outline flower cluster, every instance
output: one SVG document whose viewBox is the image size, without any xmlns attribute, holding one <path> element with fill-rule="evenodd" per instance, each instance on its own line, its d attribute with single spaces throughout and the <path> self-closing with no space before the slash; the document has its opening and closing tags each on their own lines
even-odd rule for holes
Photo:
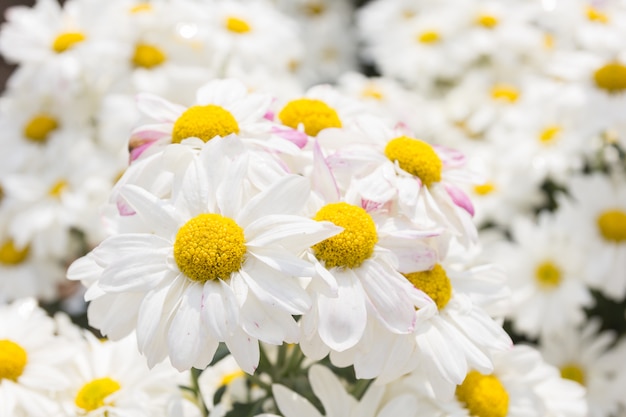
<svg viewBox="0 0 626 417">
<path fill-rule="evenodd" d="M 341 416 L 616 417 L 626 409 L 619 387 L 626 379 L 626 344 L 603 308 L 616 307 L 623 322 L 626 293 L 626 152 L 621 118 L 626 77 L 619 40 L 626 23 L 624 2 L 509 0 L 373 0 L 359 7 L 347 1 L 125 0 L 70 0 L 62 6 L 52 0 L 38 0 L 34 7 L 12 7 L 0 32 L 0 53 L 18 66 L 1 100 L 0 127 L 4 152 L 0 158 L 0 416 L 262 416 L 305 417 Z M 73 324 L 65 313 L 47 316 L 35 299 L 51 312 L 85 313 L 92 333 Z"/>
</svg>

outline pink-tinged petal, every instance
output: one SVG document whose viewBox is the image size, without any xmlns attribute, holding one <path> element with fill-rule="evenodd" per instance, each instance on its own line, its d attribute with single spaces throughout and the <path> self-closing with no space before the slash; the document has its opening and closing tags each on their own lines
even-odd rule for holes
<svg viewBox="0 0 626 417">
<path fill-rule="evenodd" d="M 289 141 L 297 146 L 301 149 L 307 144 L 308 140 L 308 136 L 306 133 L 299 131 L 295 129 L 285 127 L 273 126 L 270 132 L 284 139 Z"/>
<path fill-rule="evenodd" d="M 468 212 L 472 216 L 474 216 L 474 207 L 470 199 L 461 189 L 454 185 L 450 184 L 445 184 L 445 188 L 449 196 L 451 197 L 454 204 Z"/>
<path fill-rule="evenodd" d="M 297 343 L 299 336 L 299 328 L 292 316 L 285 312 L 280 310 L 271 308 L 261 303 L 254 296 L 250 296 L 246 301 L 241 310 L 241 325 L 245 332 L 253 337 L 270 344 L 279 345 L 284 342 L 289 343 Z"/>
<path fill-rule="evenodd" d="M 466 158 L 464 154 L 458 150 L 447 147 L 440 145 L 432 145 L 435 150 L 442 161 L 445 168 L 460 167 L 466 165 Z"/>
<path fill-rule="evenodd" d="M 326 202 L 335 202 L 340 200 L 340 191 L 330 167 L 326 161 L 318 141 L 314 141 L 313 154 L 313 171 L 311 176 L 312 188 L 313 190 L 321 195 Z"/>
<path fill-rule="evenodd" d="M 146 141 L 154 141 L 159 140 L 165 137 L 171 137 L 172 131 L 172 124 L 149 124 L 147 125 L 143 125 L 138 127 L 132 131 L 129 141 L 131 148 L 137 143 L 140 144 Z"/>
<path fill-rule="evenodd" d="M 135 215 L 136 211 L 132 209 L 132 207 L 131 206 L 127 204 L 125 200 L 121 198 L 117 198 L 116 201 L 116 205 L 118 212 L 119 215 L 123 217 Z"/>
<path fill-rule="evenodd" d="M 143 139 L 135 141 L 134 142 L 132 137 L 129 145 L 129 164 L 136 160 L 148 149 L 157 141 L 156 139 L 152 140 L 147 140 Z"/>
<path fill-rule="evenodd" d="M 186 109 L 180 105 L 172 103 L 158 96 L 147 93 L 141 93 L 136 96 L 137 106 L 140 111 L 151 118 L 160 122 L 169 123 L 174 123 L 178 118 Z"/>
<path fill-rule="evenodd" d="M 320 338 L 332 349 L 338 351 L 345 351 L 358 343 L 364 332 L 367 320 L 367 315 L 364 292 L 357 278 L 349 271 L 343 273 L 335 273 L 338 285 L 336 297 L 327 297 L 323 295 L 318 295 L 319 333 Z"/>
<path fill-rule="evenodd" d="M 434 249 L 423 243 L 416 242 L 411 246 L 398 246 L 393 249 L 393 254 L 398 258 L 398 271 L 401 273 L 409 273 L 428 270 L 432 268 L 437 261 L 437 253 Z"/>
<path fill-rule="evenodd" d="M 253 374 L 257 368 L 260 357 L 260 353 L 257 339 L 247 334 L 238 327 L 235 332 L 225 341 L 227 348 L 235 359 L 242 370 L 250 374 Z"/>
<path fill-rule="evenodd" d="M 224 341 L 228 335 L 232 333 L 237 325 L 239 320 L 239 308 L 236 297 L 232 289 L 221 280 L 218 282 L 208 282 L 204 285 L 201 303 L 202 313 L 201 318 L 209 333 L 212 337 L 220 341 Z"/>
<path fill-rule="evenodd" d="M 188 370 L 193 366 L 198 366 L 199 369 L 203 369 L 212 361 L 213 354 L 200 358 L 201 346 L 209 341 L 207 336 L 201 323 L 201 303 L 203 292 L 201 283 L 193 283 L 188 285 L 182 296 L 179 304 L 175 311 L 171 324 L 168 331 L 168 345 L 170 353 L 170 359 L 173 366 L 180 371 Z"/>
<path fill-rule="evenodd" d="M 272 110 L 268 110 L 264 115 L 264 119 L 271 121 L 274 121 L 275 119 L 275 114 Z"/>
</svg>

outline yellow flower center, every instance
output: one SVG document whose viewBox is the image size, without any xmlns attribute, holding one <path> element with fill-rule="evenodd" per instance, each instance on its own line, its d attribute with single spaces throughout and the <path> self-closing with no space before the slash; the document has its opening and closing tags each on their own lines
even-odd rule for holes
<svg viewBox="0 0 626 417">
<path fill-rule="evenodd" d="M 195 281 L 202 282 L 218 279 L 227 280 L 232 273 L 238 271 L 243 264 L 246 251 L 244 231 L 235 221 L 219 214 L 209 213 L 203 213 L 191 219 L 179 229 L 176 236 L 173 250 L 175 260 L 179 268 L 186 276 Z"/>
<path fill-rule="evenodd" d="M 322 130 L 328 128 L 341 128 L 342 124 L 335 110 L 322 101 L 314 99 L 301 98 L 288 102 L 278 115 L 278 117 L 284 125 L 297 129 L 300 124 L 302 124 L 307 135 L 312 136 L 316 136 Z"/>
<path fill-rule="evenodd" d="M 144 44 L 137 44 L 135 50 L 132 61 L 135 66 L 149 69 L 161 65 L 166 59 L 166 55 L 158 48 L 152 45 Z"/>
<path fill-rule="evenodd" d="M 17 265 L 25 261 L 29 254 L 29 245 L 21 249 L 16 248 L 12 240 L 6 240 L 0 247 L 0 264 L 11 266 L 13 265 Z"/>
<path fill-rule="evenodd" d="M 35 116 L 31 119 L 28 122 L 24 127 L 23 132 L 25 138 L 36 143 L 45 143 L 50 133 L 58 128 L 58 123 L 55 118 L 43 113 Z"/>
<path fill-rule="evenodd" d="M 179 143 L 186 138 L 195 137 L 207 142 L 217 136 L 224 137 L 234 133 L 235 134 L 239 133 L 239 126 L 237 121 L 229 111 L 217 105 L 197 105 L 189 108 L 178 118 L 174 124 L 172 134 L 172 143 Z"/>
<path fill-rule="evenodd" d="M 452 286 L 444 268 L 437 263 L 431 270 L 416 272 L 405 274 L 405 276 L 413 285 L 415 287 L 427 294 L 436 304 L 439 310 L 442 310 L 446 306 L 450 299 L 452 294 Z"/>
<path fill-rule="evenodd" d="M 587 6 L 586 9 L 586 14 L 587 18 L 591 21 L 600 23 L 605 24 L 609 22 L 609 18 L 606 14 L 591 6 Z"/>
<path fill-rule="evenodd" d="M 71 48 L 76 44 L 81 42 L 85 40 L 85 35 L 79 32 L 68 32 L 60 34 L 56 37 L 53 43 L 52 48 L 56 53 L 62 53 Z"/>
<path fill-rule="evenodd" d="M 605 240 L 616 243 L 626 243 L 626 214 L 625 210 L 615 209 L 603 212 L 597 219 L 597 223 L 600 233 Z"/>
<path fill-rule="evenodd" d="M 626 89 L 626 66 L 618 62 L 613 61 L 597 69 L 594 74 L 594 80 L 597 87 L 610 93 L 619 93 Z"/>
<path fill-rule="evenodd" d="M 0 340 L 0 382 L 4 379 L 15 381 L 21 376 L 27 363 L 28 357 L 27 352 L 18 344 L 12 341 L 4 339 L 6 340 Z"/>
<path fill-rule="evenodd" d="M 545 33 L 543 39 L 543 44 L 545 48 L 550 50 L 554 48 L 555 44 L 555 39 L 553 35 L 548 33 Z"/>
<path fill-rule="evenodd" d="M 483 375 L 476 371 L 470 371 L 461 385 L 458 385 L 456 389 L 456 395 L 458 399 L 474 417 L 504 417 L 507 415 L 509 406 L 509 396 L 506 390 L 498 378 L 493 375 Z"/>
<path fill-rule="evenodd" d="M 401 169 L 419 178 L 425 186 L 430 187 L 434 182 L 440 182 L 443 165 L 441 160 L 431 145 L 423 141 L 405 136 L 402 136 L 391 140 L 387 144 L 384 152 L 388 159 L 394 162 L 397 161 Z"/>
<path fill-rule="evenodd" d="M 152 5 L 149 3 L 140 3 L 130 8 L 130 13 L 134 14 L 139 13 L 151 11 L 153 10 Z"/>
<path fill-rule="evenodd" d="M 482 14 L 477 17 L 476 22 L 479 25 L 485 27 L 483 28 L 492 29 L 499 24 L 499 22 L 497 17 L 493 15 L 489 14 Z"/>
<path fill-rule="evenodd" d="M 368 84 L 361 92 L 361 96 L 364 98 L 368 98 L 376 100 L 382 100 L 384 97 L 384 95 L 380 89 L 374 84 Z"/>
<path fill-rule="evenodd" d="M 64 180 L 59 180 L 52 186 L 48 192 L 49 196 L 56 198 L 59 198 L 63 192 L 68 186 L 68 182 Z"/>
<path fill-rule="evenodd" d="M 540 287 L 547 289 L 552 289 L 558 286 L 562 279 L 562 274 L 560 268 L 551 261 L 545 261 L 538 265 L 535 271 L 535 277 Z"/>
<path fill-rule="evenodd" d="M 86 411 L 92 411 L 97 409 L 106 405 L 111 405 L 111 402 L 105 402 L 106 398 L 121 388 L 120 384 L 116 381 L 108 377 L 91 380 L 80 389 L 75 398 L 75 402 L 76 406 Z"/>
<path fill-rule="evenodd" d="M 575 364 L 572 363 L 562 366 L 560 370 L 562 378 L 568 379 L 579 383 L 584 386 L 586 378 L 585 377 L 585 373 L 583 369 L 579 366 Z"/>
<path fill-rule="evenodd" d="M 490 194 L 495 191 L 496 187 L 494 183 L 490 182 L 487 182 L 482 184 L 473 187 L 475 194 L 483 196 Z"/>
<path fill-rule="evenodd" d="M 343 202 L 329 204 L 321 208 L 314 217 L 315 221 L 329 221 L 344 228 L 342 232 L 313 246 L 313 251 L 318 259 L 325 262 L 327 268 L 339 267 L 356 268 L 372 255 L 378 239 L 375 223 L 371 217 L 363 208 Z"/>
<path fill-rule="evenodd" d="M 225 386 L 229 385 L 236 379 L 244 376 L 245 374 L 243 370 L 238 370 L 227 374 L 222 377 L 221 381 L 220 386 Z"/>
<path fill-rule="evenodd" d="M 561 127 L 557 125 L 551 125 L 547 127 L 540 133 L 539 138 L 540 142 L 546 144 L 551 143 L 557 139 L 562 131 Z"/>
<path fill-rule="evenodd" d="M 235 17 L 230 16 L 226 20 L 225 25 L 228 30 L 234 33 L 241 34 L 247 33 L 247 32 L 251 31 L 251 27 L 248 22 L 242 19 Z"/>
<path fill-rule="evenodd" d="M 521 92 L 513 86 L 506 84 L 497 84 L 492 88 L 491 93 L 492 99 L 499 100 L 508 102 L 513 103 L 517 101 Z"/>
<path fill-rule="evenodd" d="M 319 16 L 323 14 L 326 10 L 326 8 L 323 2 L 315 1 L 309 1 L 311 2 L 306 2 L 303 6 L 303 10 L 305 15 L 310 16 Z"/>
<path fill-rule="evenodd" d="M 432 44 L 437 42 L 441 39 L 439 33 L 433 30 L 429 30 L 421 33 L 417 36 L 417 40 L 421 43 L 428 44 Z"/>
</svg>

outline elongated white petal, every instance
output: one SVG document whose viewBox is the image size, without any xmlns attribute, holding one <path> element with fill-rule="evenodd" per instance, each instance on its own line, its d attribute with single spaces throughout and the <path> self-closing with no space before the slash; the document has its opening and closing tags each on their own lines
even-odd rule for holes
<svg viewBox="0 0 626 417">
<path fill-rule="evenodd" d="M 250 296 L 246 301 L 241 311 L 241 325 L 245 332 L 260 340 L 270 344 L 279 345 L 284 342 L 289 343 L 297 343 L 299 334 L 299 330 L 297 324 L 291 315 L 281 310 L 270 307 L 261 303 L 254 296 Z"/>
<path fill-rule="evenodd" d="M 323 417 L 311 403 L 302 396 L 279 384 L 272 384 L 272 392 L 277 405 L 283 416 L 293 417 L 297 416 L 302 417 Z"/>
<path fill-rule="evenodd" d="M 257 219 L 246 227 L 247 246 L 256 247 L 264 247 L 278 244 L 293 253 L 299 253 L 320 242 L 339 233 L 344 229 L 329 222 L 319 222 L 298 216 L 290 215 L 269 215 Z"/>
<path fill-rule="evenodd" d="M 201 318 L 210 335 L 220 341 L 224 341 L 229 334 L 233 332 L 239 321 L 239 308 L 236 297 L 232 289 L 222 281 L 217 282 L 208 282 L 203 285 L 202 306 L 202 313 Z"/>
<path fill-rule="evenodd" d="M 345 391 L 345 389 L 337 377 L 333 374 L 331 370 L 324 366 L 315 364 L 309 370 L 309 379 L 313 391 L 320 401 L 328 414 L 340 416 L 348 416 L 357 403 L 355 399 Z"/>
<path fill-rule="evenodd" d="M 181 114 L 185 111 L 184 107 L 170 102 L 156 95 L 147 93 L 141 93 L 137 95 L 137 106 L 140 111 L 146 115 L 160 122 L 175 122 Z"/>
<path fill-rule="evenodd" d="M 257 367 L 260 357 L 260 353 L 257 339 L 247 334 L 238 327 L 235 332 L 225 341 L 227 347 L 243 371 L 253 375 Z"/>
<path fill-rule="evenodd" d="M 167 238 L 172 238 L 178 230 L 179 222 L 171 206 L 166 205 L 166 203 L 142 188 L 131 184 L 123 186 L 120 190 L 120 194 L 150 226 L 155 234 Z"/>
</svg>

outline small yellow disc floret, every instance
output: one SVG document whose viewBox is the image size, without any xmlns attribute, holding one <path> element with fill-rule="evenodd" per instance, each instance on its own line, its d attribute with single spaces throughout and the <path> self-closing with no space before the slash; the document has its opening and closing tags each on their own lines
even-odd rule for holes
<svg viewBox="0 0 626 417">
<path fill-rule="evenodd" d="M 560 368 L 561 377 L 567 379 L 577 382 L 584 386 L 586 379 L 584 370 L 580 366 L 576 364 L 571 363 L 565 365 Z"/>
<path fill-rule="evenodd" d="M 415 287 L 427 294 L 436 304 L 439 310 L 441 310 L 446 306 L 450 299 L 452 294 L 452 286 L 444 268 L 437 264 L 430 270 L 405 274 L 405 276 L 413 285 Z"/>
<path fill-rule="evenodd" d="M 76 406 L 86 411 L 92 411 L 109 404 L 105 402 L 106 398 L 121 388 L 120 384 L 116 381 L 108 377 L 103 378 L 95 379 L 84 385 L 77 394 L 75 398 L 75 402 Z"/>
<path fill-rule="evenodd" d="M 207 142 L 217 136 L 224 137 L 234 133 L 235 134 L 239 133 L 239 126 L 236 120 L 228 110 L 216 105 L 197 105 L 189 108 L 177 119 L 173 127 L 172 138 L 172 143 L 179 143 L 186 138 L 195 137 Z"/>
<path fill-rule="evenodd" d="M 326 268 L 340 267 L 349 268 L 356 268 L 372 255 L 378 239 L 375 223 L 371 217 L 363 208 L 343 202 L 327 204 L 319 210 L 314 218 L 317 221 L 329 221 L 344 228 L 342 232 L 313 246 L 313 250 L 317 258 L 325 263 Z"/>
<path fill-rule="evenodd" d="M 387 158 L 394 162 L 397 161 L 400 167 L 405 171 L 419 178 L 425 186 L 429 186 L 441 180 L 441 176 L 443 165 L 442 161 L 434 150 L 432 146 L 425 142 L 417 139 L 401 136 L 388 142 L 384 151 Z"/>
<path fill-rule="evenodd" d="M 132 61 L 135 66 L 150 69 L 156 67 L 162 64 L 166 60 L 166 56 L 164 52 L 160 49 L 153 45 L 145 44 L 140 43 L 136 45 L 135 51 L 133 56 Z"/>
<path fill-rule="evenodd" d="M 492 375 L 483 375 L 476 371 L 470 371 L 461 385 L 457 386 L 456 391 L 456 395 L 458 399 L 467 409 L 472 417 L 504 417 L 507 415 L 509 406 L 509 396 L 505 388 L 496 376 Z"/>
<path fill-rule="evenodd" d="M 504 84 L 498 84 L 493 87 L 491 91 L 491 95 L 493 99 L 506 102 L 513 103 L 517 101 L 520 95 L 520 91 L 512 85 Z"/>
<path fill-rule="evenodd" d="M 602 237 L 609 242 L 618 243 L 626 243 L 626 211 L 617 209 L 613 210 L 609 210 L 602 213 L 597 219 L 598 228 Z"/>
<path fill-rule="evenodd" d="M 552 289 L 556 287 L 561 283 L 562 279 L 562 274 L 560 268 L 551 261 L 545 261 L 538 265 L 535 271 L 535 277 L 539 286 L 545 289 Z"/>
<path fill-rule="evenodd" d="M 27 363 L 28 357 L 27 352 L 18 344 L 10 340 L 0 340 L 0 382 L 4 379 L 15 381 L 21 376 Z"/>
<path fill-rule="evenodd" d="M 246 251 L 244 231 L 235 221 L 219 214 L 209 213 L 203 213 L 193 218 L 180 228 L 176 236 L 174 246 L 174 258 L 180 270 L 189 278 L 198 282 L 218 279 L 227 280 L 232 273 L 238 271 L 243 264 Z"/>
<path fill-rule="evenodd" d="M 50 133 L 58 128 L 58 123 L 56 119 L 47 114 L 42 113 L 37 115 L 30 119 L 24 127 L 23 133 L 25 138 L 33 142 L 40 143 L 46 142 Z"/>
<path fill-rule="evenodd" d="M 251 29 L 249 23 L 242 19 L 235 17 L 228 17 L 226 20 L 225 25 L 228 30 L 234 33 L 241 34 L 248 33 Z"/>
<path fill-rule="evenodd" d="M 76 44 L 81 42 L 85 40 L 85 35 L 79 32 L 68 32 L 60 34 L 56 37 L 53 43 L 52 48 L 56 53 L 62 53 L 71 48 Z"/>
<path fill-rule="evenodd" d="M 487 29 L 492 29 L 497 26 L 499 22 L 497 17 L 493 15 L 489 14 L 480 14 L 476 19 L 476 23 L 481 26 Z"/>
<path fill-rule="evenodd" d="M 433 44 L 438 42 L 441 38 L 440 34 L 437 31 L 431 30 L 420 33 L 417 37 L 417 39 L 420 43 L 429 44 Z"/>
<path fill-rule="evenodd" d="M 307 135 L 312 136 L 316 136 L 322 130 L 328 128 L 341 128 L 342 124 L 338 116 L 336 111 L 321 100 L 303 98 L 291 101 L 279 112 L 278 117 L 284 125 L 297 129 L 300 124 L 302 124 Z"/>
<path fill-rule="evenodd" d="M 595 83 L 597 87 L 610 93 L 620 93 L 626 90 L 626 66 L 618 62 L 612 61 L 596 70 L 593 76 Z"/>
<path fill-rule="evenodd" d="M 25 261 L 29 254 L 30 249 L 29 246 L 19 249 L 15 247 L 13 240 L 9 239 L 0 245 L 0 264 L 6 265 L 8 266 L 17 265 Z"/>
</svg>

